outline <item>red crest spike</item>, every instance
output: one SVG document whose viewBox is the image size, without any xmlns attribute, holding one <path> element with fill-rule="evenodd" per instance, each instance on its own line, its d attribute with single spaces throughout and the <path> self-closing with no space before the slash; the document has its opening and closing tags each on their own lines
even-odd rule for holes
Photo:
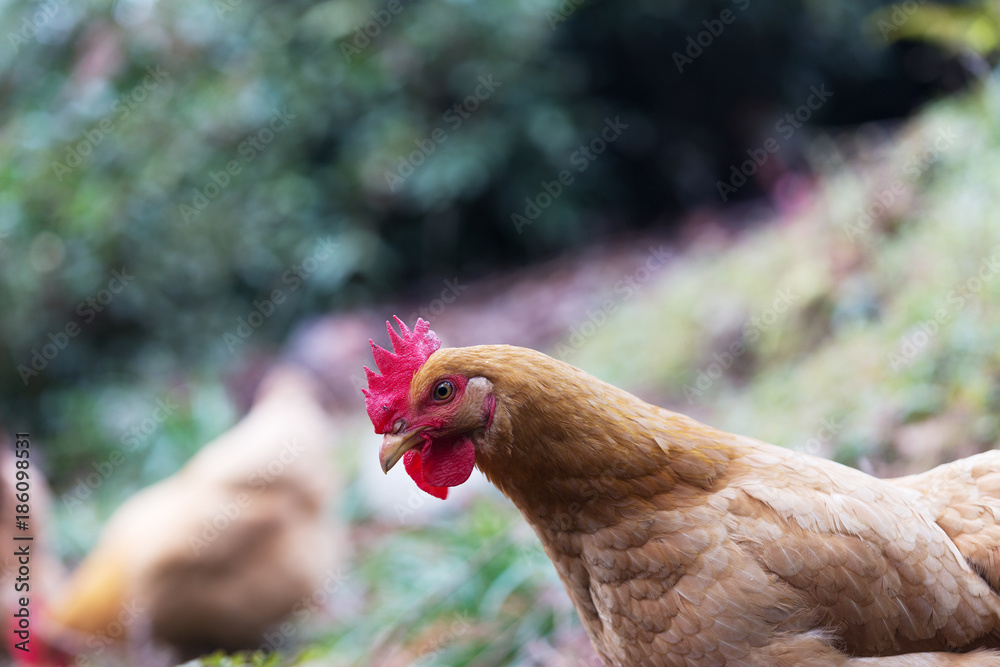
<svg viewBox="0 0 1000 667">
<path fill-rule="evenodd" d="M 377 433 L 391 432 L 392 425 L 407 408 L 410 383 L 414 375 L 432 354 L 441 347 L 440 340 L 423 319 L 418 320 L 412 332 L 399 318 L 393 316 L 400 329 L 400 334 L 396 333 L 390 322 L 386 323 L 393 349 L 392 353 L 371 342 L 374 360 L 380 375 L 365 367 L 369 387 L 364 391 L 367 411 Z"/>
</svg>

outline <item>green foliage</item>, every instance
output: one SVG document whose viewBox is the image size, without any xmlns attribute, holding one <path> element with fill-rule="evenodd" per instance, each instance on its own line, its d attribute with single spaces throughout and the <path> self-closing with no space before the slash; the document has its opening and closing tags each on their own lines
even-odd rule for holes
<svg viewBox="0 0 1000 667">
<path fill-rule="evenodd" d="M 355 573 L 367 586 L 363 619 L 351 624 L 351 630 L 328 644 L 326 658 L 337 664 L 377 664 L 385 661 L 386 652 L 415 651 L 414 658 L 431 653 L 435 656 L 429 664 L 467 665 L 506 664 L 507 656 L 516 656 L 526 640 L 547 636 L 556 625 L 565 626 L 571 614 L 564 601 L 553 602 L 551 593 L 561 587 L 550 564 L 533 535 L 528 534 L 518 513 L 509 507 L 499 507 L 493 502 L 479 501 L 452 519 L 420 529 L 399 529 L 385 536 L 357 559 L 359 570 Z"/>
<path fill-rule="evenodd" d="M 20 0 L 0 6 L 0 20 L 9 27 L 0 59 L 6 118 L 0 145 L 0 383 L 7 421 L 52 436 L 57 430 L 45 395 L 93 383 L 176 383 L 175 370 L 199 365 L 219 371 L 252 348 L 274 346 L 308 314 L 370 303 L 459 273 L 465 278 L 598 240 L 614 225 L 641 226 L 678 206 L 716 198 L 716 180 L 817 82 L 835 81 L 837 97 L 813 122 L 885 114 L 888 99 L 901 114 L 919 95 L 869 85 L 899 69 L 885 41 L 858 39 L 859 19 L 884 2 L 861 0 L 835 5 L 774 0 L 577 5 L 555 0 L 501 0 L 487 5 L 450 0 L 264 3 L 257 0 L 157 3 L 138 0 L 36 3 Z M 599 159 L 588 163 L 530 226 L 516 227 L 511 220 L 563 170 L 574 168 L 571 157 L 619 115 L 629 127 Z M 688 42 L 727 9 L 740 14 L 688 67 L 676 65 Z M 57 482 L 78 471 L 59 468 L 75 458 L 60 448 L 52 458 Z M 759 122 L 734 117 L 733 108 L 763 108 Z"/>
<path fill-rule="evenodd" d="M 222 651 L 184 664 L 184 667 L 280 667 L 289 663 L 278 653 L 244 652 L 226 656 Z"/>
<path fill-rule="evenodd" d="M 959 6 L 926 2 L 919 4 L 905 5 L 901 3 L 880 9 L 872 15 L 871 21 L 877 31 L 889 40 L 919 40 L 941 45 L 952 51 L 967 51 L 983 56 L 994 55 L 1000 46 L 1000 13 L 995 2 L 983 0 L 975 6 Z"/>
<path fill-rule="evenodd" d="M 999 93 L 994 81 L 986 80 L 984 90 L 963 100 L 937 105 L 910 125 L 873 165 L 843 169 L 835 141 L 817 143 L 813 159 L 828 173 L 812 204 L 784 225 L 759 230 L 722 251 L 713 243 L 695 245 L 666 270 L 661 282 L 646 288 L 569 360 L 615 383 L 635 387 L 678 411 L 694 413 L 715 426 L 849 462 L 903 458 L 902 468 L 882 467 L 882 472 L 920 467 L 994 446 L 1000 434 L 995 416 L 1000 379 L 996 334 L 1000 326 L 1000 229 L 996 224 L 1000 154 Z M 761 329 L 751 326 L 787 287 L 795 297 L 786 310 Z M 908 452 L 920 438 L 920 429 L 937 435 L 927 460 Z M 745 351 L 728 358 L 734 343 Z M 821 434 L 825 419 L 836 428 Z"/>
</svg>

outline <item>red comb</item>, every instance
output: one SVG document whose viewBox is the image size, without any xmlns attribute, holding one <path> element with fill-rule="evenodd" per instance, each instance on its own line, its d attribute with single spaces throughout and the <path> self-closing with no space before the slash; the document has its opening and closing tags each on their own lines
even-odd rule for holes
<svg viewBox="0 0 1000 667">
<path fill-rule="evenodd" d="M 412 332 L 399 318 L 393 316 L 400 329 L 401 335 L 396 333 L 390 322 L 386 323 L 394 352 L 383 349 L 370 340 L 376 365 L 381 376 L 365 367 L 369 388 L 364 391 L 367 411 L 377 433 L 385 433 L 391 430 L 391 425 L 407 407 L 410 383 L 414 374 L 441 345 L 437 335 L 429 329 L 429 323 L 419 318 Z"/>
</svg>

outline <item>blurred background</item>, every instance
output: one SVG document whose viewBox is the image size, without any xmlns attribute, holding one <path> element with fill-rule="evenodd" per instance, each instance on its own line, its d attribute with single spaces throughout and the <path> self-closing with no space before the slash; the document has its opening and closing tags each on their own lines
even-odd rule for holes
<svg viewBox="0 0 1000 667">
<path fill-rule="evenodd" d="M 619 4 L 589 0 L 332 0 L 328 2 L 15 0 L 0 3 L 0 419 L 5 433 L 30 433 L 39 504 L 36 526 L 51 561 L 36 573 L 56 601 L 68 587 L 87 599 L 98 596 L 116 626 L 79 627 L 68 664 L 171 664 L 214 649 L 262 651 L 204 658 L 202 664 L 599 666 L 550 564 L 511 506 L 479 477 L 445 503 L 421 494 L 402 472 L 382 478 L 360 392 L 370 336 L 385 346 L 387 317 L 426 318 L 447 345 L 506 342 L 539 348 L 659 404 L 730 430 L 838 460 L 878 475 L 903 474 L 995 446 L 1000 433 L 1000 151 L 1000 93 L 995 68 L 1000 37 L 1000 3 L 854 0 L 665 0 Z M 272 534 L 290 553 L 262 555 L 234 586 L 251 590 L 275 573 L 274 587 L 297 592 L 246 633 L 167 631 L 173 610 L 129 626 L 105 597 L 134 544 L 164 544 L 124 570 L 153 607 L 191 581 L 214 583 L 247 546 L 235 543 L 206 571 L 198 539 L 217 547 L 238 531 L 204 532 L 217 513 L 263 479 L 246 535 Z M 114 526 L 129 539 L 99 541 L 108 519 L 134 493 L 166 478 L 183 482 L 159 487 Z M 292 424 L 316 465 L 287 466 L 284 427 Z M 199 626 L 225 625 L 232 612 L 200 599 Z"/>
</svg>

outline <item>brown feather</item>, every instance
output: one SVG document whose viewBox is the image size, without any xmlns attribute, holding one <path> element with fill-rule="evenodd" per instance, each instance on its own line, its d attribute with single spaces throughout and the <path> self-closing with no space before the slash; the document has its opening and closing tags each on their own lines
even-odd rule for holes
<svg viewBox="0 0 1000 667">
<path fill-rule="evenodd" d="M 473 431 L 477 466 L 517 506 L 539 536 L 578 611 L 597 651 L 610 666 L 681 665 L 871 665 L 879 667 L 919 667 L 937 665 L 1000 665 L 1000 653 L 963 651 L 1000 647 L 1000 555 L 1000 453 L 983 454 L 910 479 L 879 480 L 838 464 L 730 434 L 642 401 L 571 366 L 534 351 L 505 345 L 438 350 L 411 381 L 411 407 L 443 376 L 485 377 L 492 385 L 497 405 L 491 426 Z"/>
</svg>

